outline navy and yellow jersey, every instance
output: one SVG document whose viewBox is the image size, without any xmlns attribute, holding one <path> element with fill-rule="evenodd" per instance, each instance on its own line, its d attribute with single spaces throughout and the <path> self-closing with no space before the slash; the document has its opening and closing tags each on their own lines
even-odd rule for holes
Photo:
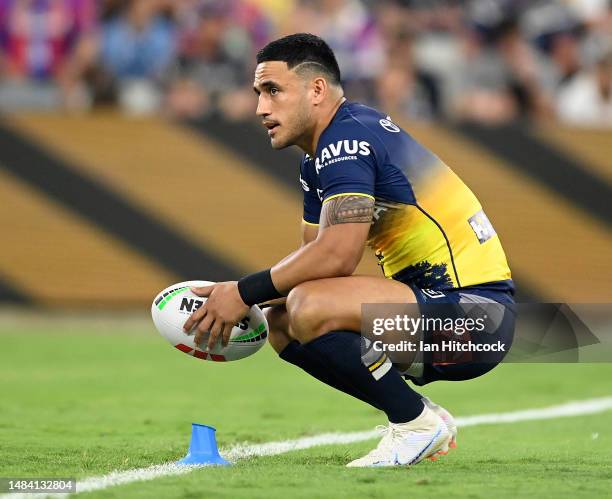
<svg viewBox="0 0 612 499">
<path fill-rule="evenodd" d="M 370 197 L 375 200 L 373 223 L 368 236 L 368 245 L 374 250 L 386 277 L 394 278 L 423 289 L 441 290 L 495 283 L 502 289 L 513 290 L 510 271 L 499 238 L 474 194 L 446 164 L 392 122 L 390 118 L 373 109 L 357 103 L 344 102 L 320 137 L 315 158 L 305 155 L 302 161 L 300 179 L 304 193 L 304 222 L 318 225 L 322 204 L 338 196 L 353 194 Z"/>
</svg>

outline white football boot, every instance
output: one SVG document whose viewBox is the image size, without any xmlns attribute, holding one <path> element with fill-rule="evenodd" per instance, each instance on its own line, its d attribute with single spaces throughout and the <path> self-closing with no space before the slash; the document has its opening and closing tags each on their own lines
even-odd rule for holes
<svg viewBox="0 0 612 499">
<path fill-rule="evenodd" d="M 377 447 L 366 455 L 347 464 L 348 467 L 373 467 L 396 466 L 407 466 L 416 464 L 426 458 L 434 456 L 440 451 L 447 452 L 451 438 L 451 434 L 442 418 L 426 405 L 423 411 L 416 419 L 409 422 L 396 424 L 390 422 L 388 427 L 383 426 L 377 427 L 384 435 Z"/>
<path fill-rule="evenodd" d="M 437 414 L 445 422 L 448 429 L 451 434 L 451 440 L 449 443 L 449 448 L 455 448 L 457 445 L 457 426 L 453 417 L 446 409 L 437 404 L 432 401 L 427 397 L 423 396 L 422 399 L 425 404 Z M 444 454 L 449 450 L 447 449 L 446 451 L 442 450 L 439 454 Z"/>
</svg>

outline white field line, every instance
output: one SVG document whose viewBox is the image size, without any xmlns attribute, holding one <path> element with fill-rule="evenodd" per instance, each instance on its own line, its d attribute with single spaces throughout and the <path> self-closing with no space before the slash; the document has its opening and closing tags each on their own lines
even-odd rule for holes
<svg viewBox="0 0 612 499">
<path fill-rule="evenodd" d="M 564 404 L 537 409 L 531 409 L 502 413 L 487 414 L 455 418 L 457 425 L 462 428 L 472 426 L 491 424 L 507 424 L 527 421 L 542 420 L 601 413 L 612 409 L 612 397 L 605 397 L 569 402 Z M 250 445 L 246 443 L 220 449 L 220 453 L 230 462 L 251 457 L 271 456 L 318 446 L 356 443 L 376 438 L 379 434 L 376 430 L 344 433 L 327 433 L 298 439 Z M 172 462 L 158 465 L 124 471 L 115 471 L 103 476 L 87 478 L 77 481 L 77 493 L 104 489 L 133 482 L 150 480 L 161 477 L 185 474 L 203 466 L 179 466 Z M 0 494 L 0 499 L 23 499 L 27 497 L 41 499 L 41 494 L 21 494 Z M 49 494 L 43 497 L 68 497 L 68 494 Z"/>
</svg>

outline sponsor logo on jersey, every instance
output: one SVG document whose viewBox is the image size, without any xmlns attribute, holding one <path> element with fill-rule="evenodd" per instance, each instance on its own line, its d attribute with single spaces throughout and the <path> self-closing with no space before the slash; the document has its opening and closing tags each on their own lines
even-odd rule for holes
<svg viewBox="0 0 612 499">
<path fill-rule="evenodd" d="M 388 117 L 385 119 L 380 119 L 379 124 L 387 131 L 393 133 L 398 133 L 402 130 L 392 121 L 390 116 L 386 116 Z"/>
<path fill-rule="evenodd" d="M 496 235 L 496 233 L 491 223 L 486 215 L 482 209 L 468 220 L 471 227 L 475 233 L 481 245 Z"/>
<path fill-rule="evenodd" d="M 421 289 L 422 293 L 429 297 L 429 298 L 436 299 L 445 297 L 445 293 L 436 290 L 428 289 Z"/>
<path fill-rule="evenodd" d="M 372 224 L 379 220 L 383 214 L 387 211 L 388 208 L 377 203 L 376 203 L 374 207 L 373 218 Z"/>
<path fill-rule="evenodd" d="M 351 140 L 340 140 L 332 144 L 327 145 L 322 149 L 320 154 L 315 160 L 315 167 L 318 175 L 322 168 L 334 163 L 350 160 L 355 160 L 359 157 L 356 155 L 367 156 L 371 154 L 371 146 L 367 141 Z"/>
<path fill-rule="evenodd" d="M 373 224 L 379 220 L 390 210 L 397 209 L 397 203 L 388 202 L 384 200 L 376 199 L 374 208 L 373 217 Z"/>
</svg>

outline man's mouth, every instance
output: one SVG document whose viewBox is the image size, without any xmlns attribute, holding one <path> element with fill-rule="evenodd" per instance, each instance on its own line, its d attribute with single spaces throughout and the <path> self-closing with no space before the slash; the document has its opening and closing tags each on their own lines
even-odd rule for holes
<svg viewBox="0 0 612 499">
<path fill-rule="evenodd" d="M 268 130 L 268 135 L 270 135 L 271 136 L 280 125 L 278 123 L 272 122 L 265 122 L 264 125 Z"/>
</svg>

